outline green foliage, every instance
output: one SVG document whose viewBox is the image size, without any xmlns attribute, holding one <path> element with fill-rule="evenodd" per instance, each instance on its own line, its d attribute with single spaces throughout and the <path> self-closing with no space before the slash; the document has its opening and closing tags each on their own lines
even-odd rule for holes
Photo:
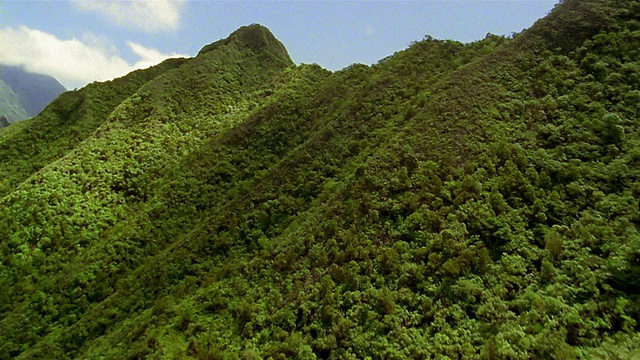
<svg viewBox="0 0 640 360">
<path fill-rule="evenodd" d="M 636 353 L 640 316 L 639 288 L 640 162 L 637 116 L 640 69 L 632 52 L 640 47 L 633 20 L 623 10 L 608 11 L 619 2 L 566 2 L 551 13 L 567 38 L 559 50 L 537 26 L 510 39 L 491 36 L 473 45 L 427 38 L 371 67 L 356 64 L 334 74 L 315 65 L 293 65 L 278 41 L 264 28 L 254 24 L 204 48 L 198 56 L 69 93 L 35 119 L 0 130 L 4 180 L 0 206 L 0 297 L 0 358 L 193 358 L 200 359 L 429 358 L 514 359 L 627 358 Z M 29 158 L 9 152 L 19 140 L 36 148 Z M 69 140 L 70 127 L 79 137 Z"/>
</svg>

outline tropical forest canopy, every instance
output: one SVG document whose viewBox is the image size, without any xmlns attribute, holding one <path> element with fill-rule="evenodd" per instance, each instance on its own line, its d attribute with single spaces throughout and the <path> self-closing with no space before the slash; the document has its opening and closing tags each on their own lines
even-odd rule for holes
<svg viewBox="0 0 640 360">
<path fill-rule="evenodd" d="M 0 129 L 0 359 L 289 359 L 532 359 L 628 359 L 640 352 L 640 4 L 632 0 L 566 0 L 528 30 L 508 38 L 492 35 L 470 44 L 426 38 L 372 66 L 356 65 L 333 73 L 315 65 L 294 65 L 282 44 L 265 27 L 251 24 L 204 48 L 194 59 L 172 59 L 152 68 L 62 94 L 37 117 Z"/>
</svg>

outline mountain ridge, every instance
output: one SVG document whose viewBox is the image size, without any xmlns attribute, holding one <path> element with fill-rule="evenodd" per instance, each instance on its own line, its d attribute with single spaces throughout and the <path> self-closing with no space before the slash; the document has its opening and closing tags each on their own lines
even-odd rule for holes
<svg viewBox="0 0 640 360">
<path fill-rule="evenodd" d="M 41 143 L 39 155 L 4 165 L 0 218 L 0 296 L 0 356 L 8 358 L 428 358 L 435 357 L 493 359 L 629 357 L 638 351 L 640 309 L 636 276 L 640 271 L 638 136 L 638 66 L 629 56 L 638 43 L 636 19 L 627 15 L 638 3 L 566 0 L 535 25 L 512 39 L 495 36 L 470 44 L 426 38 L 372 66 L 356 65 L 332 73 L 316 65 L 294 65 L 268 29 L 254 24 L 204 48 L 196 58 L 177 61 L 65 95 L 38 117 L 0 131 L 0 155 L 26 134 L 37 134 L 26 143 Z M 60 131 L 75 123 L 77 140 L 61 146 L 70 135 Z M 553 38 L 554 23 L 567 37 L 559 47 Z M 118 90 L 120 95 L 107 104 L 104 97 Z"/>
</svg>

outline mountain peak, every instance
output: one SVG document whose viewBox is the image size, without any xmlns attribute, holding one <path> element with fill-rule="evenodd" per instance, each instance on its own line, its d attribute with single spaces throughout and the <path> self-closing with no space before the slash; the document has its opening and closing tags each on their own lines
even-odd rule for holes
<svg viewBox="0 0 640 360">
<path fill-rule="evenodd" d="M 253 24 L 241 27 L 232 33 L 225 39 L 220 40 L 206 46 L 198 53 L 198 56 L 202 55 L 225 46 L 233 45 L 250 49 L 256 53 L 267 53 L 287 63 L 293 64 L 285 47 L 271 32 L 268 28 L 259 24 Z"/>
</svg>

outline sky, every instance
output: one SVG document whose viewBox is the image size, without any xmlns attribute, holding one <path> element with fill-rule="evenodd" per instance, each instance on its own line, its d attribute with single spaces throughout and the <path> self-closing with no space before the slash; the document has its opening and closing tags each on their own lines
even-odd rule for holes
<svg viewBox="0 0 640 360">
<path fill-rule="evenodd" d="M 65 0 L 45 1 L 23 0 L 0 0 L 0 64 L 23 66 L 26 70 L 55 76 L 67 89 L 79 88 L 94 81 L 103 81 L 126 75 L 131 71 L 152 66 L 170 57 L 194 57 L 203 46 L 226 37 L 240 26 L 256 23 L 266 26 L 287 48 L 294 63 L 315 63 L 330 70 L 339 70 L 354 63 L 372 64 L 409 46 L 411 42 L 421 40 L 427 35 L 437 38 L 470 42 L 482 39 L 489 33 L 507 35 L 520 32 L 551 11 L 558 0 L 459 1 L 455 0 L 425 1 L 229 1 L 193 0 Z"/>
</svg>

